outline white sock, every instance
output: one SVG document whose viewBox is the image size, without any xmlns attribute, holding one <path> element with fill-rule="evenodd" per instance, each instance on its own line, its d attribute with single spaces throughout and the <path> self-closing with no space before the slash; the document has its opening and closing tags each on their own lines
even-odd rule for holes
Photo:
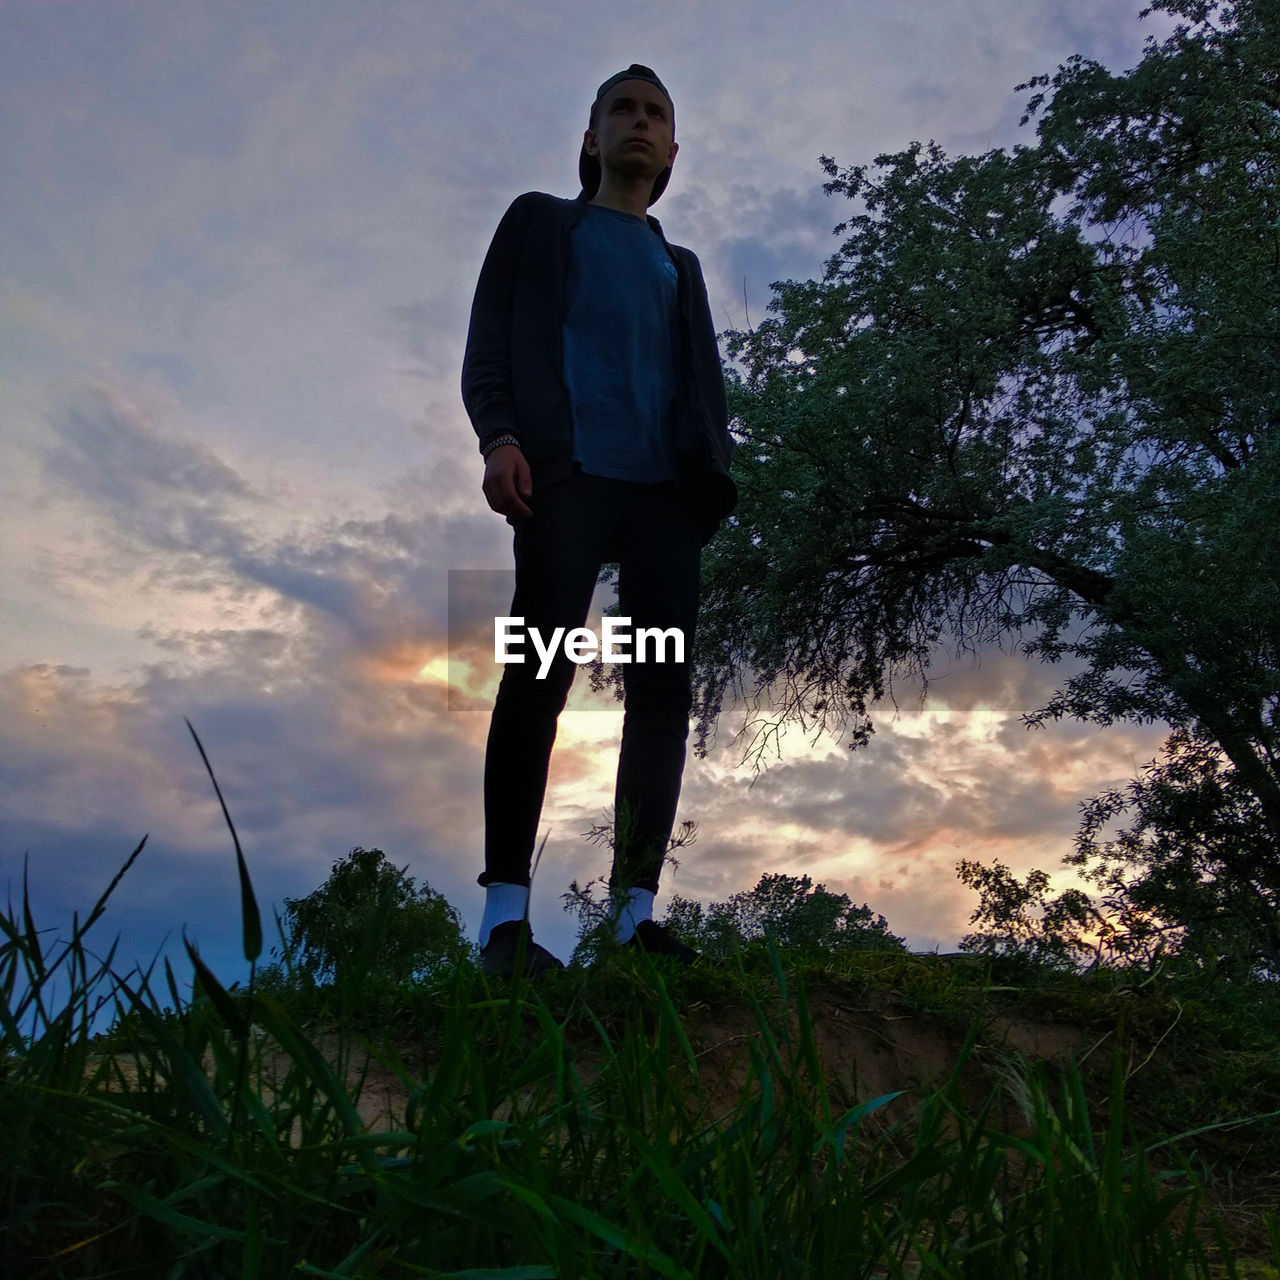
<svg viewBox="0 0 1280 1280">
<path fill-rule="evenodd" d="M 491 882 L 486 888 L 486 901 L 477 944 L 482 949 L 487 945 L 491 931 L 496 926 L 505 922 L 524 918 L 529 899 L 530 887 L 502 882 Z"/>
<path fill-rule="evenodd" d="M 631 939 L 639 922 L 652 919 L 652 909 L 657 892 L 639 888 L 631 888 L 625 898 L 616 896 L 615 903 L 620 909 L 615 926 L 615 937 L 617 942 L 624 943 Z"/>
</svg>

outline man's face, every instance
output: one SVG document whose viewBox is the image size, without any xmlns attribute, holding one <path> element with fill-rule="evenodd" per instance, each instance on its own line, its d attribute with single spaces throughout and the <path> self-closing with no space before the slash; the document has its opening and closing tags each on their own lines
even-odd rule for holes
<svg viewBox="0 0 1280 1280">
<path fill-rule="evenodd" d="M 674 161 L 679 145 L 672 140 L 673 125 L 670 108 L 665 97 L 657 87 L 644 80 L 630 79 L 619 82 L 607 93 L 597 106 L 596 127 L 585 132 L 584 145 L 589 155 L 598 156 L 602 168 L 630 176 L 655 177 Z"/>
</svg>

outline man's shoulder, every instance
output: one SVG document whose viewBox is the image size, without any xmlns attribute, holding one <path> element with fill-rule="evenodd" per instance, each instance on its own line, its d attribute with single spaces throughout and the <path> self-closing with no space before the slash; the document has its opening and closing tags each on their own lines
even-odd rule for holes
<svg viewBox="0 0 1280 1280">
<path fill-rule="evenodd" d="M 563 212 L 569 210 L 578 202 L 574 199 L 561 197 L 541 191 L 528 191 L 516 197 L 510 206 L 512 210 L 519 209 L 532 211 L 537 210 L 548 212 Z"/>
</svg>

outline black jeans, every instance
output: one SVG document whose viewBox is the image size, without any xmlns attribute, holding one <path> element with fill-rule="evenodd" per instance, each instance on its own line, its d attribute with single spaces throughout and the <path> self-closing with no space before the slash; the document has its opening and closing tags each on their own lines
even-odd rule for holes
<svg viewBox="0 0 1280 1280">
<path fill-rule="evenodd" d="M 567 479 L 534 494 L 528 501 L 534 515 L 508 521 L 514 525 L 515 589 L 509 615 L 524 618 L 523 663 L 506 662 L 491 718 L 484 773 L 485 870 L 476 882 L 483 887 L 494 881 L 527 885 L 558 720 L 578 668 L 559 644 L 545 679 L 536 678 L 542 664 L 527 632 L 536 627 L 547 644 L 556 627 L 584 627 L 601 565 L 617 562 L 620 613 L 631 619 L 624 677 L 624 720 L 615 794 L 615 819 L 624 799 L 637 820 L 630 839 L 616 831 L 610 888 L 640 887 L 656 892 L 680 794 L 692 702 L 689 662 L 698 612 L 702 534 L 673 481 L 649 484 L 596 476 L 577 470 Z M 636 633 L 640 627 L 681 628 L 685 639 L 684 662 L 656 661 L 636 662 Z"/>
</svg>

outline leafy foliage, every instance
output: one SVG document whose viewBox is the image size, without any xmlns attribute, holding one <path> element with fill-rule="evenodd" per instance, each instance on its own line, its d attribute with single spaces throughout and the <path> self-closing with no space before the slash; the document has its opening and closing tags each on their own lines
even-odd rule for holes
<svg viewBox="0 0 1280 1280">
<path fill-rule="evenodd" d="M 1247 977 L 1280 976 L 1280 925 L 1275 908 L 1280 882 L 1274 842 L 1257 798 L 1215 745 L 1181 727 L 1172 734 L 1160 763 L 1150 766 L 1124 789 L 1111 789 L 1088 802 L 1075 850 L 1065 861 L 1086 868 L 1085 877 L 1102 888 L 1110 920 L 1104 940 L 1121 956 L 1149 958 L 1176 943 L 1183 962 L 1214 977 L 1239 981 Z M 1132 823 L 1108 839 L 1105 834 L 1113 818 L 1131 812 Z M 1259 957 L 1258 939 L 1264 942 L 1265 961 Z"/>
<path fill-rule="evenodd" d="M 980 903 L 970 920 L 985 927 L 961 939 L 960 951 L 1023 961 L 1028 967 L 1076 971 L 1087 958 L 1096 963 L 1103 950 L 1102 943 L 1090 941 L 1089 930 L 1104 931 L 1108 924 L 1092 905 L 1087 895 L 1078 889 L 1068 889 L 1055 898 L 1049 899 L 1050 879 L 1046 872 L 1034 868 L 1022 882 L 1000 861 L 989 867 L 967 859 L 957 864 L 960 880 L 980 893 Z"/>
<path fill-rule="evenodd" d="M 836 954 L 873 950 L 907 951 L 904 940 L 891 932 L 884 917 L 873 913 L 868 905 L 855 906 L 846 894 L 834 895 L 821 884 L 813 887 L 810 877 L 763 873 L 753 889 L 735 894 L 704 911 L 700 903 L 673 895 L 663 922 L 694 945 L 716 957 L 724 957 L 737 946 L 771 937 L 780 949 L 813 948 Z"/>
<path fill-rule="evenodd" d="M 1280 463 L 1280 24 L 1272 1 L 1167 0 L 1155 7 L 1189 19 L 1123 75 L 1079 56 L 1017 88 L 1033 90 L 1022 124 L 1043 108 L 1034 145 L 948 159 L 932 141 L 843 170 L 825 156 L 826 191 L 856 202 L 822 280 L 775 282 L 771 316 L 750 332 L 729 331 L 729 395 L 738 447 L 739 510 L 708 548 L 694 663 L 700 753 L 729 690 L 757 707 L 766 694 L 779 715 L 752 740 L 761 752 L 782 721 L 837 718 L 854 748 L 869 741 L 873 706 L 906 673 L 924 680 L 940 644 L 967 651 L 1007 643 L 1046 663 L 1069 660 L 1070 672 L 1046 706 L 1027 709 L 1029 726 L 1065 716 L 1102 724 L 1165 722 L 1178 731 L 1161 765 L 1125 797 L 1097 800 L 1079 852 L 1135 872 L 1106 882 L 1128 918 L 1117 927 L 1138 946 L 1144 913 L 1152 930 L 1192 924 L 1209 908 L 1255 956 L 1280 969 Z M 1139 835 L 1098 844 L 1102 813 L 1115 817 L 1136 806 Z"/>
<path fill-rule="evenodd" d="M 302 899 L 285 898 L 284 942 L 272 951 L 283 962 L 263 977 L 269 989 L 285 980 L 286 969 L 294 982 L 317 983 L 337 976 L 341 968 L 399 983 L 469 956 L 458 912 L 443 896 L 390 864 L 381 850 L 356 847 L 344 858 L 335 862 L 327 882 Z"/>
</svg>

